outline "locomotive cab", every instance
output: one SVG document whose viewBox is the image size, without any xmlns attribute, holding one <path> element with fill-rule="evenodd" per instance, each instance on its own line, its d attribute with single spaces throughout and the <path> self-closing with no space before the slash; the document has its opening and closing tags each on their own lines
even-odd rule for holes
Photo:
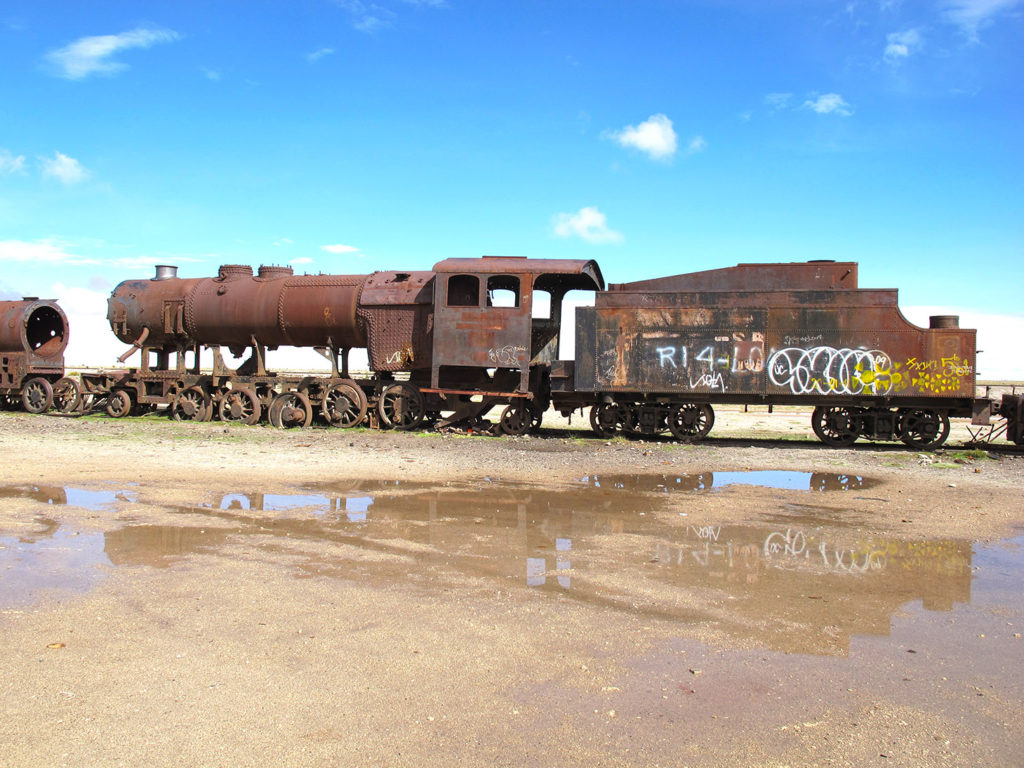
<svg viewBox="0 0 1024 768">
<path fill-rule="evenodd" d="M 477 378 L 482 370 L 495 370 L 495 380 L 506 380 L 517 393 L 530 392 L 531 369 L 551 363 L 556 359 L 560 334 L 562 299 L 571 290 L 603 290 L 604 282 L 597 264 L 592 261 L 528 259 L 524 257 L 488 257 L 477 259 L 449 259 L 435 264 L 434 315 L 431 388 L 456 387 L 458 377 Z"/>
</svg>

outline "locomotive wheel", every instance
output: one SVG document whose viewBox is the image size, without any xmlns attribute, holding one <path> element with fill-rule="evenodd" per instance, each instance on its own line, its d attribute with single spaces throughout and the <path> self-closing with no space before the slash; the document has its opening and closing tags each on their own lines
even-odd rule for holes
<svg viewBox="0 0 1024 768">
<path fill-rule="evenodd" d="M 947 438 L 950 430 L 950 425 L 947 415 L 942 412 L 923 409 L 906 410 L 901 415 L 899 428 L 901 441 L 914 449 L 929 449 L 942 445 Z"/>
<path fill-rule="evenodd" d="M 499 423 L 500 431 L 506 435 L 517 436 L 526 434 L 533 428 L 535 421 L 533 413 L 526 403 L 514 403 L 507 406 L 502 412 Z"/>
<path fill-rule="evenodd" d="M 213 410 L 211 398 L 201 387 L 195 386 L 183 390 L 177 394 L 171 406 L 171 417 L 177 421 L 200 421 L 205 422 L 211 420 Z"/>
<path fill-rule="evenodd" d="M 594 433 L 603 438 L 611 438 L 622 429 L 625 421 L 625 410 L 620 406 L 613 403 L 600 403 L 592 407 L 590 413 L 590 424 Z"/>
<path fill-rule="evenodd" d="M 381 421 L 385 426 L 407 431 L 415 429 L 422 423 L 425 413 L 425 409 L 422 395 L 416 387 L 410 384 L 401 382 L 392 384 L 383 390 L 378 402 L 377 408 Z"/>
<path fill-rule="evenodd" d="M 242 388 L 229 390 L 221 396 L 218 406 L 218 415 L 221 420 L 227 422 L 238 422 L 253 426 L 259 421 L 262 411 L 259 400 L 254 392 L 249 389 Z"/>
<path fill-rule="evenodd" d="M 358 426 L 365 419 L 367 408 L 367 400 L 362 390 L 355 382 L 343 381 L 329 386 L 324 394 L 321 406 L 322 415 L 329 425 L 347 428 Z"/>
<path fill-rule="evenodd" d="M 312 408 L 308 398 L 304 393 L 297 391 L 290 391 L 279 394 L 272 402 L 268 414 L 268 420 L 272 426 L 279 428 L 303 428 L 309 426 L 312 420 Z"/>
<path fill-rule="evenodd" d="M 53 402 L 59 412 L 65 414 L 69 414 L 73 412 L 78 408 L 82 401 L 80 385 L 77 380 L 69 377 L 61 377 L 53 386 Z"/>
<path fill-rule="evenodd" d="M 114 389 L 108 394 L 105 408 L 106 412 L 110 417 L 117 418 L 122 418 L 128 415 L 132 409 L 132 398 L 128 391 L 124 389 Z"/>
<path fill-rule="evenodd" d="M 50 409 L 53 403 L 53 389 L 49 381 L 40 377 L 29 379 L 22 388 L 21 401 L 24 410 L 30 413 L 42 413 Z"/>
<path fill-rule="evenodd" d="M 682 442 L 694 442 L 702 440 L 712 429 L 714 422 L 714 412 L 710 404 L 685 403 L 674 407 L 669 416 L 668 422 L 669 430 L 676 439 Z"/>
<path fill-rule="evenodd" d="M 814 409 L 812 416 L 812 428 L 817 437 L 825 444 L 834 447 L 848 447 L 856 441 L 859 433 L 860 420 L 856 409 L 843 406 L 835 406 L 829 407 L 819 406 Z"/>
</svg>

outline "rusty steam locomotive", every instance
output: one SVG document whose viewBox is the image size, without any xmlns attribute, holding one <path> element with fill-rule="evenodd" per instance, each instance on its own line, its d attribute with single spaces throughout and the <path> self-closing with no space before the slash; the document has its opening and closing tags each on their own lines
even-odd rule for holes
<svg viewBox="0 0 1024 768">
<path fill-rule="evenodd" d="M 164 406 L 178 420 L 268 421 L 278 427 L 307 426 L 316 417 L 341 428 L 363 424 L 413 430 L 428 420 L 440 426 L 477 421 L 494 408 L 502 409 L 495 428 L 506 434 L 523 434 L 537 427 L 549 406 L 565 415 L 589 407 L 591 427 L 601 436 L 670 434 L 679 441 L 698 441 L 710 433 L 717 404 L 811 405 L 813 432 L 828 445 L 845 446 L 859 439 L 898 440 L 917 448 L 940 446 L 949 433 L 949 417 L 971 417 L 976 425 L 1004 416 L 997 431 L 1024 445 L 1024 397 L 1015 394 L 997 401 L 975 398 L 975 331 L 959 328 L 956 316 L 932 316 L 929 329 L 911 325 L 898 310 L 896 290 L 859 289 L 857 263 L 824 261 L 784 264 L 752 264 L 608 286 L 594 261 L 487 257 L 440 261 L 431 271 L 377 272 L 367 275 L 293 275 L 291 268 L 226 265 L 212 278 L 178 278 L 175 267 L 158 267 L 154 278 L 122 282 L 110 296 L 108 318 L 114 334 L 142 357 L 138 366 L 82 375 L 81 395 L 116 417 Z M 282 376 L 268 367 L 267 352 L 286 345 L 315 348 L 331 363 L 329 375 Z M 593 293 L 595 305 L 576 308 L 574 358 L 559 360 L 563 301 L 572 290 Z M 50 347 L 58 356 L 66 344 L 67 325 L 52 301 L 53 320 Z M 349 351 L 365 348 L 371 374 L 360 379 L 349 374 Z M 59 366 L 34 378 L 49 384 L 63 377 Z M 224 349 L 245 361 L 233 368 L 225 362 Z M 4 378 L 7 387 L 24 386 L 22 379 Z M 76 392 L 63 394 L 60 404 L 66 409 Z"/>
</svg>

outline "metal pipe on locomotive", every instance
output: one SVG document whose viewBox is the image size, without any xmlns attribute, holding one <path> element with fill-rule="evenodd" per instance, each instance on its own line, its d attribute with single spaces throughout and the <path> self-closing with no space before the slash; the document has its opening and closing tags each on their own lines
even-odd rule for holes
<svg viewBox="0 0 1024 768">
<path fill-rule="evenodd" d="M 159 267 L 153 279 L 127 281 L 114 288 L 107 317 L 116 336 L 142 354 L 139 367 L 83 376 L 85 393 L 105 400 L 107 412 L 116 417 L 149 407 L 167 406 L 176 419 L 258 422 L 263 416 L 276 426 L 306 426 L 317 414 L 330 425 L 354 426 L 368 420 L 375 425 L 413 430 L 429 417 L 441 426 L 478 421 L 495 406 L 504 406 L 496 428 L 509 435 L 534 430 L 549 405 L 565 415 L 588 407 L 596 434 L 670 435 L 683 442 L 703 439 L 712 428 L 716 404 L 812 405 L 812 427 L 823 443 L 844 447 L 860 438 L 902 441 L 918 449 L 941 445 L 949 431 L 949 417 L 969 417 L 982 426 L 1001 415 L 1008 440 L 1024 444 L 1024 396 L 1012 395 L 999 402 L 975 398 L 975 330 L 959 328 L 956 317 L 933 317 L 929 328 L 915 327 L 899 313 L 896 290 L 859 289 L 856 263 L 823 261 L 788 264 L 752 264 L 608 286 L 594 261 L 486 257 L 442 260 L 431 271 L 295 276 L 289 268 L 226 265 L 212 278 L 178 278 L 173 267 Z M 330 375 L 282 376 L 267 368 L 267 352 L 283 345 L 315 348 L 331 362 Z M 569 291 L 592 292 L 596 305 L 576 309 L 574 359 L 558 360 L 562 301 Z M 348 351 L 365 347 L 371 374 L 358 380 L 348 375 Z M 222 348 L 249 358 L 234 370 L 225 365 Z M 213 351 L 213 368 L 199 366 L 202 349 Z"/>
<path fill-rule="evenodd" d="M 26 297 L 19 301 L 0 301 L 0 405 L 13 406 L 20 405 L 26 412 L 39 413 L 49 410 L 54 404 L 62 411 L 72 411 L 78 404 L 78 383 L 73 379 L 65 377 L 63 354 L 69 341 L 69 324 L 64 312 L 54 300 Z"/>
</svg>

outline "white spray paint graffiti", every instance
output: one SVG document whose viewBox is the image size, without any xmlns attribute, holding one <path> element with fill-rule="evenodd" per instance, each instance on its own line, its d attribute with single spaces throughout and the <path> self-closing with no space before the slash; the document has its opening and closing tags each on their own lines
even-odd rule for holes
<svg viewBox="0 0 1024 768">
<path fill-rule="evenodd" d="M 889 355 L 882 351 L 844 348 L 838 349 L 826 346 L 818 346 L 807 349 L 789 347 L 773 353 L 769 361 L 769 376 L 772 383 L 781 387 L 788 387 L 793 394 L 842 394 L 855 395 L 864 394 L 881 395 L 888 394 L 893 388 L 893 365 Z"/>
<path fill-rule="evenodd" d="M 489 349 L 488 356 L 489 361 L 500 366 L 519 366 L 519 356 L 527 351 L 525 346 L 506 345 L 502 347 Z"/>
</svg>

